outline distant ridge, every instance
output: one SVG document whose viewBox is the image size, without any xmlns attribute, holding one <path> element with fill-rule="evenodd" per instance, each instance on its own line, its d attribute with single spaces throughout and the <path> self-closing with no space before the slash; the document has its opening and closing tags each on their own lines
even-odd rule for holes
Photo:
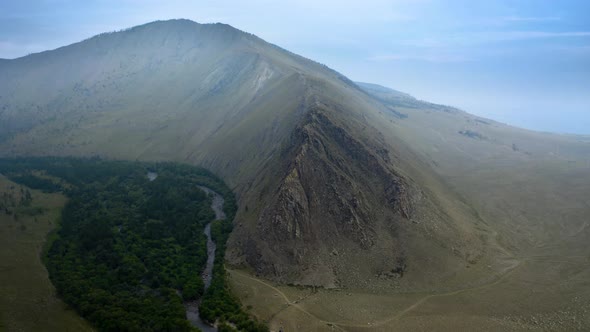
<svg viewBox="0 0 590 332">
<path fill-rule="evenodd" d="M 372 91 L 376 93 L 386 93 L 390 95 L 391 96 L 397 96 L 400 98 L 415 99 L 417 99 L 409 94 L 402 92 L 380 85 L 371 83 L 359 82 L 355 82 L 355 84 L 356 84 L 362 88 Z"/>
</svg>

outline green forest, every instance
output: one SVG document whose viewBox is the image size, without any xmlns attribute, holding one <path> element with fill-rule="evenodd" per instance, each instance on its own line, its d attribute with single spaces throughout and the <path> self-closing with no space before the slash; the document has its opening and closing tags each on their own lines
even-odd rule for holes
<svg viewBox="0 0 590 332">
<path fill-rule="evenodd" d="M 103 160 L 99 158 L 48 158 L 0 159 L 0 173 L 23 186 L 48 192 L 63 192 L 69 199 L 62 212 L 58 230 L 50 236 L 44 259 L 52 281 L 60 297 L 101 331 L 199 331 L 187 321 L 183 301 L 201 299 L 201 317 L 208 322 L 220 322 L 219 330 L 264 331 L 268 329 L 248 316 L 228 288 L 223 264 L 226 240 L 232 229 L 232 221 L 237 208 L 233 193 L 220 179 L 205 169 L 176 163 L 147 163 Z M 203 232 L 205 225 L 215 219 L 210 197 L 197 186 L 207 186 L 225 198 L 224 210 L 229 218 L 212 223 L 212 236 L 217 245 L 216 259 L 212 283 L 206 293 L 200 274 L 206 264 L 206 238 Z M 148 171 L 158 175 L 153 181 L 147 178 Z"/>
</svg>

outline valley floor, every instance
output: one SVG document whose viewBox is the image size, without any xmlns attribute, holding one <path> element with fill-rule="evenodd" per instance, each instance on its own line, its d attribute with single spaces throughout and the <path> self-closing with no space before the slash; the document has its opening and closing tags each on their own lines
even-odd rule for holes
<svg viewBox="0 0 590 332">
<path fill-rule="evenodd" d="M 587 331 L 590 327 L 590 260 L 585 256 L 530 256 L 526 257 L 514 257 L 503 273 L 482 285 L 438 293 L 400 293 L 380 294 L 349 290 L 329 290 L 287 286 L 279 286 L 255 277 L 244 271 L 230 270 L 231 285 L 242 301 L 257 316 L 268 323 L 273 331 L 342 331 L 448 331 L 467 330 L 490 331 Z"/>
</svg>

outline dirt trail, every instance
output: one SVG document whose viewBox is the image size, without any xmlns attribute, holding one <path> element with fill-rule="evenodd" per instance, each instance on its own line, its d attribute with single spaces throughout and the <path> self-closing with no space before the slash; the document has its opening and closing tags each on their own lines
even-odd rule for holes
<svg viewBox="0 0 590 332">
<path fill-rule="evenodd" d="M 506 279 L 529 259 L 525 257 L 517 257 L 509 250 L 502 245 L 499 241 L 499 235 L 497 231 L 493 230 L 492 239 L 494 246 L 506 256 L 500 259 L 511 262 L 508 266 L 498 273 L 496 278 L 489 282 L 480 285 L 448 292 L 442 293 L 429 294 L 419 299 L 413 304 L 387 318 L 363 324 L 354 324 L 343 322 L 326 321 L 313 314 L 297 303 L 297 301 L 292 301 L 280 290 L 271 284 L 259 279 L 253 277 L 243 272 L 235 270 L 231 270 L 232 272 L 264 285 L 270 288 L 278 294 L 285 300 L 287 307 L 281 308 L 275 315 L 289 307 L 293 307 L 320 322 L 344 331 L 346 327 L 353 328 L 360 328 L 364 329 L 369 328 L 381 327 L 404 316 L 429 300 L 434 298 L 452 296 L 472 291 L 476 291 L 486 289 L 498 285 Z"/>
<path fill-rule="evenodd" d="M 243 272 L 235 270 L 229 270 L 232 272 L 240 275 L 246 278 L 254 281 L 264 285 L 270 288 L 282 297 L 286 301 L 287 306 L 296 308 L 298 310 L 312 317 L 321 323 L 324 323 L 339 329 L 340 330 L 345 331 L 338 325 L 342 325 L 336 323 L 324 320 L 315 315 L 304 308 L 298 304 L 294 301 L 289 300 L 289 299 L 282 291 L 270 284 L 260 279 L 254 278 L 247 274 Z M 282 308 L 280 311 L 284 310 L 286 308 Z"/>
<path fill-rule="evenodd" d="M 467 288 L 461 289 L 454 291 L 445 293 L 435 294 L 428 295 L 420 299 L 415 303 L 407 308 L 399 312 L 393 316 L 389 318 L 379 321 L 370 324 L 373 327 L 382 326 L 392 321 L 400 318 L 409 312 L 415 309 L 430 299 L 439 297 L 443 297 L 456 295 L 467 292 L 485 289 L 492 287 L 502 282 L 508 277 L 524 262 L 517 260 L 514 265 L 505 269 L 504 274 L 500 276 L 497 280 L 483 285 Z M 361 327 L 360 325 L 357 327 Z"/>
<path fill-rule="evenodd" d="M 307 310 L 295 302 L 290 301 L 288 297 L 280 290 L 272 285 L 262 280 L 253 277 L 243 272 L 232 269 L 232 273 L 235 273 L 264 285 L 270 288 L 282 297 L 287 303 L 287 305 L 293 307 L 302 312 L 314 318 L 320 322 L 343 330 L 347 327 L 362 328 L 373 328 L 382 326 L 400 318 L 429 300 L 433 298 L 457 295 L 466 292 L 480 290 L 495 286 L 503 281 L 513 273 L 517 268 L 521 266 L 524 261 L 514 259 L 515 263 L 508 267 L 503 272 L 503 274 L 493 281 L 483 285 L 466 288 L 450 292 L 426 295 L 405 309 L 396 313 L 392 316 L 385 319 L 364 324 L 353 324 L 342 322 L 325 321 Z"/>
</svg>

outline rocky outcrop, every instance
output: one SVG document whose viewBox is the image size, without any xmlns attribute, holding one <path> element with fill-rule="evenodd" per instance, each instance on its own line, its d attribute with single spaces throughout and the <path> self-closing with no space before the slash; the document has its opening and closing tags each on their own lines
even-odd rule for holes
<svg viewBox="0 0 590 332">
<path fill-rule="evenodd" d="M 346 129 L 331 119 L 329 111 L 319 107 L 309 111 L 303 122 L 296 128 L 281 155 L 285 172 L 280 184 L 272 194 L 270 202 L 264 208 L 257 221 L 257 240 L 252 242 L 255 247 L 246 247 L 246 259 L 249 265 L 255 267 L 259 273 L 280 281 L 325 286 L 342 286 L 344 276 L 338 274 L 339 267 L 334 258 L 339 253 L 364 251 L 368 254 L 384 240 L 383 229 L 388 230 L 387 239 L 395 238 L 401 223 L 409 223 L 414 211 L 411 184 L 391 167 L 387 149 L 372 142 L 371 146 L 354 138 Z M 402 247 L 398 245 L 398 249 L 384 254 L 393 262 L 404 260 Z M 365 267 L 371 271 L 375 267 Z"/>
</svg>

